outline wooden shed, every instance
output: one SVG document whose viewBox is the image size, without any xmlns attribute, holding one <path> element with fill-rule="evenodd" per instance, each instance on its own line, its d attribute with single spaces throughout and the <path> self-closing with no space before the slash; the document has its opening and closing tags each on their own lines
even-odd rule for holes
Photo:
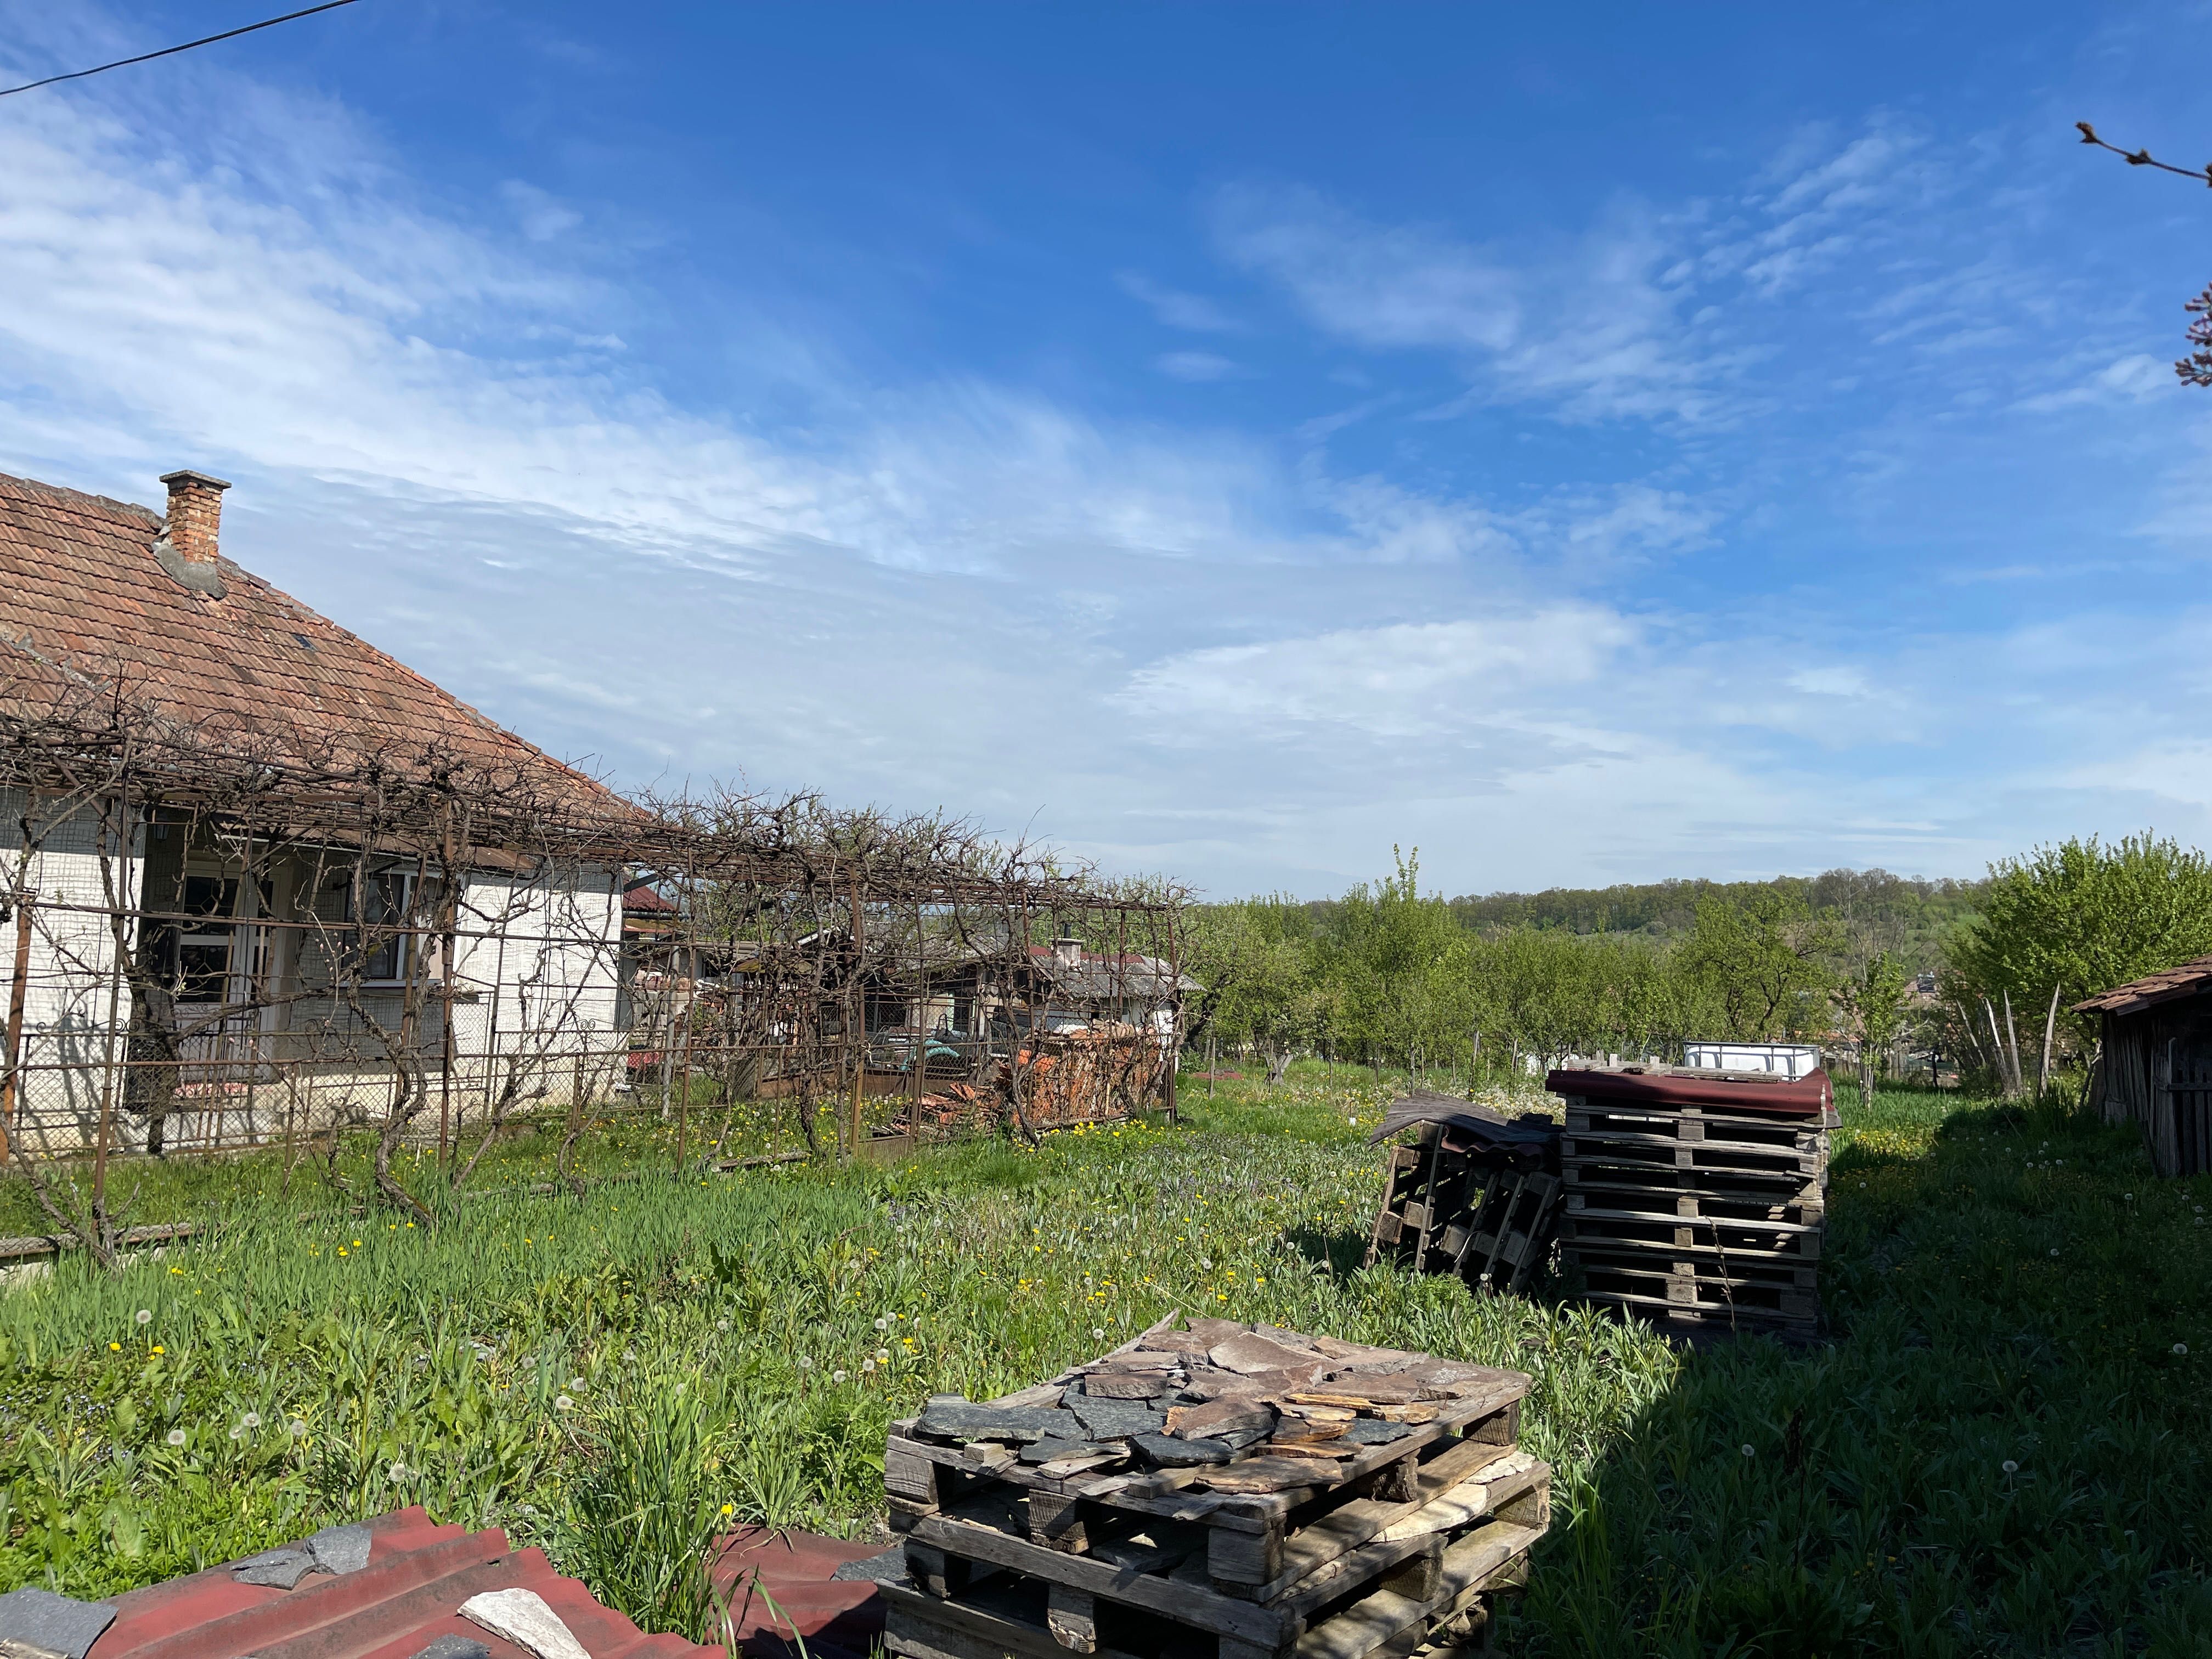
<svg viewBox="0 0 2212 1659">
<path fill-rule="evenodd" d="M 2203 957 L 2102 993 L 2075 1005 L 2075 1012 L 2097 1012 L 2101 1020 L 2101 1044 L 2093 1099 L 2108 1121 L 2135 1124 L 2142 1130 L 2160 1176 L 2188 1176 L 2212 1172 L 2212 957 Z"/>
</svg>

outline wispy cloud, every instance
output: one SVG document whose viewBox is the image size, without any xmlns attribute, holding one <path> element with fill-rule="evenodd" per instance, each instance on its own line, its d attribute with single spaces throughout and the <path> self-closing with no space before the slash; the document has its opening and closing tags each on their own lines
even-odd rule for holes
<svg viewBox="0 0 2212 1659">
<path fill-rule="evenodd" d="M 1162 324 L 1173 328 L 1201 332 L 1242 332 L 1244 324 L 1210 298 L 1167 287 L 1135 270 L 1124 270 L 1116 274 L 1116 282 L 1125 293 L 1148 307 Z"/>
<path fill-rule="evenodd" d="M 1243 372 L 1234 361 L 1216 354 L 1200 351 L 1183 351 L 1163 355 L 1155 360 L 1155 365 L 1160 372 L 1170 378 L 1188 382 L 1216 381 L 1237 376 Z"/>
</svg>

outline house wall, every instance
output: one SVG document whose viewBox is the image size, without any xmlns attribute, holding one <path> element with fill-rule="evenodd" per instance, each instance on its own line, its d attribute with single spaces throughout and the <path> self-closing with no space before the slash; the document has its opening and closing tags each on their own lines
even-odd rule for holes
<svg viewBox="0 0 2212 1659">
<path fill-rule="evenodd" d="M 621 871 L 590 865 L 527 875 L 480 871 L 467 877 L 459 903 L 452 1080 L 442 1076 L 444 999 L 434 988 L 421 998 L 410 1038 L 430 1099 L 418 1132 L 435 1133 L 441 1105 L 466 1124 L 494 1100 L 565 1103 L 580 1083 L 587 1098 L 603 1098 L 621 1076 L 625 1038 L 617 1024 Z M 163 1124 L 170 1149 L 236 1146 L 385 1115 L 397 1091 L 386 1041 L 400 1036 L 406 994 L 403 984 L 362 987 L 356 999 L 317 991 L 333 983 L 333 958 L 349 941 L 343 859 L 297 854 L 273 860 L 265 872 L 272 918 L 319 921 L 320 927 L 240 927 L 236 940 L 260 952 L 278 1002 L 189 1037 Z M 54 823 L 35 825 L 27 880 L 43 903 L 34 908 L 31 964 L 25 979 L 24 1078 L 15 1133 L 25 1146 L 64 1153 L 94 1143 L 110 1064 L 131 1055 L 131 991 L 116 967 L 95 809 L 83 809 Z M 107 860 L 125 906 L 140 908 L 149 853 L 178 863 L 213 850 L 149 844 L 143 823 L 136 823 L 129 858 Z M 22 850 L 22 797 L 0 791 L 0 885 L 11 885 Z M 124 1151 L 146 1144 L 148 1118 L 126 1109 L 118 1081 L 109 1144 Z M 15 921 L 0 924 L 0 1019 L 13 987 Z M 444 973 L 435 942 L 425 942 L 422 973 Z M 132 917 L 125 937 L 136 950 L 140 924 Z M 155 908 L 170 908 L 163 883 Z M 250 912 L 260 896 L 241 892 Z"/>
<path fill-rule="evenodd" d="M 104 848 L 111 878 L 127 904 L 136 905 L 144 847 L 143 824 L 132 811 L 127 848 L 120 836 L 104 842 L 100 811 L 93 806 L 31 820 L 27 866 L 24 866 L 26 799 L 19 790 L 0 789 L 0 885 L 12 890 L 20 871 L 35 898 L 25 992 L 21 1055 L 25 1069 L 12 1133 L 33 1146 L 48 1139 L 72 1144 L 99 1118 L 111 1026 L 119 1032 L 131 1015 L 131 987 L 117 975 L 113 937 L 105 909 L 108 889 L 102 874 Z M 12 915 L 0 929 L 0 1020 L 12 1004 L 21 915 Z"/>
</svg>

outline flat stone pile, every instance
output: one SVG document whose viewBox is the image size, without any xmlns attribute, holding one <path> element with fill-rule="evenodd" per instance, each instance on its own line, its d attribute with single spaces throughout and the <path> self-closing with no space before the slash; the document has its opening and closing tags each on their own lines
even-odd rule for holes
<svg viewBox="0 0 2212 1659">
<path fill-rule="evenodd" d="M 886 1447 L 886 1486 L 901 1549 L 881 1559 L 889 1650 L 917 1659 L 1068 1651 L 1158 1659 L 1201 1650 L 1225 1659 L 1363 1659 L 1463 1649 L 1486 1630 L 1492 1595 L 1520 1583 L 1528 1549 L 1548 1526 L 1549 1468 L 1516 1448 L 1518 1412 L 1530 1380 L 1520 1372 L 1221 1319 L 1165 1322 L 1109 1353 L 1023 1392 L 985 1403 L 936 1395 L 916 1419 L 894 1425 Z"/>
</svg>

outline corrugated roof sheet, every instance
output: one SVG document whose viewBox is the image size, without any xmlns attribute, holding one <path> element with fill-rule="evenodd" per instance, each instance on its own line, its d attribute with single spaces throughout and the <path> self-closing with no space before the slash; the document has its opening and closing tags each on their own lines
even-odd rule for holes
<svg viewBox="0 0 2212 1659">
<path fill-rule="evenodd" d="M 2108 990 L 2073 1005 L 2074 1011 L 2124 1013 L 2212 988 L 2212 957 L 2208 955 Z"/>
<path fill-rule="evenodd" d="M 848 1543 L 797 1530 L 747 1527 L 724 1539 L 709 1577 L 728 1601 L 738 1647 L 748 1659 L 798 1659 L 800 1638 L 812 1659 L 866 1659 L 878 1645 L 884 1620 L 883 1603 L 872 1580 L 838 1580 L 831 1577 L 839 1566 L 877 1555 L 884 1546 Z"/>
<path fill-rule="evenodd" d="M 301 748 L 351 747 L 373 751 L 439 744 L 463 759 L 495 768 L 544 769 L 545 781 L 593 810 L 623 810 L 599 784 L 549 757 L 422 677 L 224 556 L 218 562 L 226 592 L 220 600 L 189 590 L 162 568 L 152 549 L 165 519 L 151 509 L 0 473 L 0 675 L 17 682 L 15 696 L 55 690 L 67 680 L 104 684 L 126 673 L 135 691 L 158 699 L 165 714 L 215 736 L 252 729 L 280 744 L 289 731 Z"/>
<path fill-rule="evenodd" d="M 676 1635 L 643 1635 L 628 1619 L 598 1604 L 582 1583 L 560 1576 L 538 1548 L 511 1551 L 503 1532 L 435 1525 L 418 1506 L 370 1520 L 368 1565 L 355 1572 L 309 1574 L 289 1590 L 240 1583 L 229 1564 L 112 1598 L 118 1616 L 90 1649 L 87 1659 L 410 1659 L 441 1636 L 460 1636 L 483 1644 L 496 1659 L 533 1659 L 532 1655 L 460 1615 L 460 1605 L 483 1591 L 527 1588 L 548 1603 L 593 1659 L 722 1659 L 722 1647 L 702 1647 Z"/>
</svg>

